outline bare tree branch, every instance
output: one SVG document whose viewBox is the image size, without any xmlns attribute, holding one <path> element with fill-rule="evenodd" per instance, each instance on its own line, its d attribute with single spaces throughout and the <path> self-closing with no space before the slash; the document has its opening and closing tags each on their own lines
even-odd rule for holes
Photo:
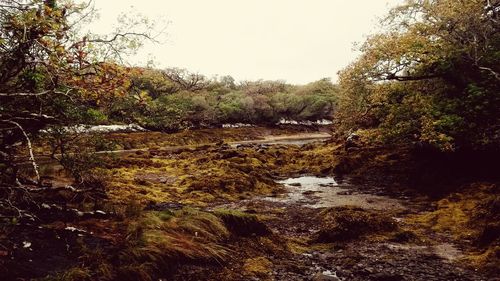
<svg viewBox="0 0 500 281">
<path fill-rule="evenodd" d="M 24 129 L 19 123 L 9 120 L 0 120 L 2 122 L 10 123 L 10 124 L 14 125 L 21 130 L 27 142 L 27 145 L 29 150 L 30 160 L 32 164 L 35 174 L 36 174 L 37 182 L 40 183 L 40 175 L 38 170 L 38 166 L 35 160 L 35 159 L 32 146 L 31 141 L 29 137 Z"/>
<path fill-rule="evenodd" d="M 479 69 L 487 71 L 491 73 L 496 79 L 500 81 L 500 74 L 493 70 L 493 69 L 486 67 L 479 66 Z"/>
<path fill-rule="evenodd" d="M 100 38 L 94 39 L 87 39 L 86 43 L 87 42 L 98 43 L 111 43 L 115 41 L 119 38 L 122 37 L 122 38 L 130 36 L 136 36 L 145 38 L 154 42 L 158 42 L 155 39 L 147 34 L 143 33 L 131 32 L 127 32 L 125 33 L 118 33 L 114 35 L 111 39 L 98 39 Z"/>
</svg>

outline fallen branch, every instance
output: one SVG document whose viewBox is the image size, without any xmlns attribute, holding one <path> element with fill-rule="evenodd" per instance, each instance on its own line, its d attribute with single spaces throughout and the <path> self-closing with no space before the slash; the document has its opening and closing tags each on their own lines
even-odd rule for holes
<svg viewBox="0 0 500 281">
<path fill-rule="evenodd" d="M 491 73 L 496 79 L 500 81 L 500 74 L 493 70 L 493 69 L 486 67 L 479 66 L 479 69 L 487 71 Z"/>
<path fill-rule="evenodd" d="M 46 192 L 69 191 L 75 193 L 82 193 L 94 191 L 99 190 L 96 188 L 92 188 L 78 189 L 69 185 L 65 186 L 57 187 L 38 187 L 18 186 L 0 187 L 0 189 L 4 188 L 8 188 L 14 190 L 21 190 L 27 192 L 33 193 Z"/>
<path fill-rule="evenodd" d="M 52 91 L 42 91 L 44 92 L 36 93 L 0 93 L 0 97 L 9 97 L 32 96 L 40 96 L 45 95 L 51 92 Z"/>
</svg>

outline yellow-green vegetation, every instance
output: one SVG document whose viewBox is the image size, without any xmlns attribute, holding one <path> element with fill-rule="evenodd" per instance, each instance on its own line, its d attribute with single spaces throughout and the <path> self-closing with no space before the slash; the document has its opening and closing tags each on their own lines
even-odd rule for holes
<svg viewBox="0 0 500 281">
<path fill-rule="evenodd" d="M 222 219 L 228 229 L 233 233 L 239 236 L 264 235 L 267 235 L 271 233 L 267 226 L 255 215 L 235 210 L 225 209 L 217 209 L 213 211 L 215 215 Z"/>
<path fill-rule="evenodd" d="M 113 178 L 109 192 L 112 199 L 120 203 L 134 195 L 140 202 L 178 200 L 185 203 L 199 204 L 212 201 L 216 198 L 235 199 L 248 192 L 252 194 L 269 194 L 274 190 L 278 190 L 278 186 L 272 179 L 262 162 L 252 156 L 248 157 L 235 150 L 229 151 L 235 155 L 224 154 L 228 151 L 220 152 L 215 148 L 207 151 L 190 151 L 172 155 L 167 152 L 159 158 L 144 161 L 144 157 L 148 158 L 149 154 L 129 158 L 124 161 L 119 160 L 111 170 Z"/>
<path fill-rule="evenodd" d="M 119 265 L 112 277 L 121 280 L 152 280 L 159 274 L 168 272 L 176 267 L 179 263 L 188 262 L 221 262 L 228 256 L 228 249 L 221 245 L 229 236 L 229 232 L 219 218 L 209 213 L 185 208 L 177 211 L 164 210 L 166 211 L 143 212 L 136 218 L 131 218 L 127 223 L 127 231 L 125 245 L 118 255 Z"/>
<path fill-rule="evenodd" d="M 41 281 L 78 281 L 89 280 L 92 278 L 92 274 L 90 270 L 87 268 L 76 267 L 66 270 L 66 271 L 53 276 L 49 276 L 45 278 L 42 278 Z"/>
<path fill-rule="evenodd" d="M 462 244 L 467 244 L 466 241 L 472 242 L 474 247 L 470 249 L 466 259 L 472 262 L 477 266 L 485 266 L 494 269 L 499 264 L 500 244 L 500 224 L 499 199 L 499 189 L 496 184 L 486 183 L 476 183 L 470 185 L 459 191 L 452 194 L 437 202 L 435 211 L 428 212 L 412 216 L 407 220 L 416 230 L 421 229 L 431 229 L 439 233 L 446 233 Z"/>
<path fill-rule="evenodd" d="M 390 214 L 354 207 L 337 207 L 335 208 L 329 208 L 322 211 L 318 214 L 318 218 L 321 222 L 321 229 L 317 232 L 313 241 L 323 243 L 336 242 L 356 239 L 363 235 L 367 235 L 382 232 L 392 231 L 397 229 L 397 223 L 391 218 Z"/>
<path fill-rule="evenodd" d="M 329 173 L 334 162 L 334 152 L 337 147 L 333 145 L 307 145 L 303 147 L 294 146 L 288 147 L 277 145 L 259 149 L 252 147 L 234 148 L 213 145 L 209 146 L 177 149 L 157 149 L 146 151 L 139 151 L 122 158 L 110 159 L 105 166 L 111 174 L 111 178 L 108 191 L 113 202 L 124 203 L 133 198 L 143 203 L 153 202 L 174 201 L 198 205 L 202 205 L 217 199 L 236 200 L 259 194 L 261 195 L 279 193 L 281 188 L 275 181 L 276 176 L 306 174 L 314 174 Z M 147 138 L 147 134 L 141 137 Z"/>
<path fill-rule="evenodd" d="M 427 1 L 405 1 L 390 11 L 381 23 L 385 31 L 370 36 L 360 47 L 361 54 L 357 60 L 339 72 L 339 88 L 338 109 L 335 114 L 338 124 L 338 132 L 346 135 L 359 129 L 373 129 L 378 138 L 387 143 L 406 144 L 422 143 L 450 151 L 464 147 L 485 148 L 499 147 L 499 113 L 500 101 L 498 60 L 499 39 L 496 8 L 482 0 L 457 1 L 453 0 Z"/>
<path fill-rule="evenodd" d="M 332 246 L 333 246 L 331 242 L 321 242 L 313 239 L 312 243 L 310 237 L 287 237 L 286 242 L 286 247 L 289 252 L 296 254 L 300 254 L 309 253 L 312 251 L 328 251 L 332 250 Z"/>
<path fill-rule="evenodd" d="M 216 216 L 212 214 L 191 209 L 184 209 L 177 211 L 147 212 L 141 215 L 138 219 L 130 222 L 128 231 L 129 243 L 134 245 L 124 256 L 140 259 L 146 256 L 156 255 L 159 260 L 175 259 L 214 259 L 223 260 L 226 254 L 226 250 L 216 243 L 228 238 L 229 233 L 222 221 Z"/>
<path fill-rule="evenodd" d="M 255 276 L 263 278 L 270 277 L 268 276 L 271 272 L 272 268 L 272 263 L 265 257 L 258 257 L 254 258 L 246 259 L 245 263 L 243 267 L 244 273 Z"/>
<path fill-rule="evenodd" d="M 449 233 L 457 239 L 464 239 L 474 237 L 478 238 L 486 225 L 482 223 L 491 224 L 500 223 L 497 221 L 485 221 L 485 219 L 495 215 L 491 212 L 496 200 L 498 200 L 498 189 L 496 185 L 492 184 L 484 184 L 478 183 L 472 185 L 461 191 L 456 192 L 437 202 L 435 211 L 423 213 L 412 217 L 409 221 L 416 223 L 421 223 L 429 226 L 436 231 Z"/>
</svg>

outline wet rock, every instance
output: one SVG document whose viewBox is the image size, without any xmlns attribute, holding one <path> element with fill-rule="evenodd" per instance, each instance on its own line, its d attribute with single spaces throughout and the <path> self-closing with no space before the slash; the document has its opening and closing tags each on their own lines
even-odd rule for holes
<svg viewBox="0 0 500 281">
<path fill-rule="evenodd" d="M 389 238 L 391 239 L 389 240 L 393 242 L 404 243 L 412 241 L 416 241 L 418 239 L 416 235 L 412 232 L 408 231 L 402 231 L 395 233 L 393 237 Z"/>
<path fill-rule="evenodd" d="M 219 146 L 219 149 L 222 150 L 226 150 L 231 148 L 231 146 L 227 144 L 223 144 Z"/>
<path fill-rule="evenodd" d="M 375 272 L 374 268 L 370 267 L 367 267 L 363 269 L 368 273 L 371 274 Z"/>
<path fill-rule="evenodd" d="M 241 152 L 240 152 L 236 150 L 223 150 L 225 151 L 221 151 L 220 159 L 225 159 L 237 157 L 241 156 Z"/>
<path fill-rule="evenodd" d="M 152 184 L 153 183 L 160 183 L 164 184 L 167 183 L 171 183 L 175 181 L 175 177 L 169 176 L 163 174 L 157 173 L 137 173 L 134 179 L 134 183 L 147 186 Z"/>
<path fill-rule="evenodd" d="M 359 135 L 355 133 L 351 133 L 346 139 L 344 148 L 349 151 L 349 149 L 354 150 L 352 149 L 357 149 L 360 145 L 360 137 Z"/>
<path fill-rule="evenodd" d="M 314 281 L 339 281 L 341 280 L 337 277 L 329 274 L 320 273 L 318 273 L 314 275 L 311 280 Z"/>
<path fill-rule="evenodd" d="M 350 191 L 342 191 L 337 193 L 339 195 L 350 195 L 354 192 Z"/>
<path fill-rule="evenodd" d="M 483 229 L 481 234 L 478 239 L 478 244 L 482 246 L 488 245 L 492 243 L 494 241 L 500 240 L 500 223 L 498 222 L 489 222 Z"/>
<path fill-rule="evenodd" d="M 323 175 L 329 175 L 333 173 L 333 167 L 327 167 L 322 169 L 321 168 L 320 173 Z"/>
<path fill-rule="evenodd" d="M 349 240 L 355 239 L 365 234 L 379 232 L 395 230 L 397 226 L 395 222 L 391 217 L 376 211 L 372 211 L 359 208 L 345 207 L 339 207 L 337 208 L 330 208 L 323 211 L 319 214 L 319 218 L 322 222 L 321 229 L 317 232 L 313 241 L 322 243 L 326 243 Z"/>
<path fill-rule="evenodd" d="M 361 149 L 357 147 L 349 147 L 348 149 L 347 147 L 347 152 L 351 152 L 358 151 Z"/>
<path fill-rule="evenodd" d="M 310 190 L 302 192 L 302 194 L 307 196 L 312 195 L 319 192 L 320 191 L 313 191 Z"/>
<path fill-rule="evenodd" d="M 371 276 L 372 278 L 370 279 L 377 281 L 404 281 L 405 279 L 401 275 L 393 273 L 385 272 L 381 272 L 383 273 L 378 273 Z"/>
<path fill-rule="evenodd" d="M 300 183 L 290 183 L 287 185 L 291 186 L 296 187 L 300 187 L 303 185 Z"/>
<path fill-rule="evenodd" d="M 186 205 L 176 202 L 163 202 L 157 203 L 151 202 L 146 206 L 145 210 L 160 211 L 173 210 L 177 210 L 181 209 Z"/>
</svg>

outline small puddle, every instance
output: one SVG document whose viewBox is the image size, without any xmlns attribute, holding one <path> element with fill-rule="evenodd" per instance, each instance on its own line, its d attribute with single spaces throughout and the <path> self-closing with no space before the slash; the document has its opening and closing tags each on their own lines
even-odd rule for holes
<svg viewBox="0 0 500 281">
<path fill-rule="evenodd" d="M 426 245 L 428 246 L 417 245 L 401 244 L 387 243 L 385 246 L 390 249 L 395 250 L 399 250 L 416 252 L 422 254 L 426 253 L 427 254 L 432 254 L 446 261 L 451 262 L 459 259 L 463 257 L 462 251 L 457 248 L 454 244 L 448 243 L 442 243 L 434 245 Z"/>
<path fill-rule="evenodd" d="M 298 204 L 314 208 L 337 207 L 346 205 L 378 210 L 387 209 L 404 209 L 399 200 L 387 197 L 363 193 L 355 191 L 352 185 L 346 184 L 339 185 L 333 177 L 300 176 L 302 177 L 290 178 L 277 182 L 284 185 L 287 193 L 280 197 L 265 197 L 264 199 L 270 201 L 291 204 Z"/>
<path fill-rule="evenodd" d="M 434 246 L 434 252 L 435 254 L 443 259 L 450 261 L 454 261 L 463 257 L 463 255 L 461 251 L 454 245 L 450 243 L 443 243 Z"/>
</svg>

